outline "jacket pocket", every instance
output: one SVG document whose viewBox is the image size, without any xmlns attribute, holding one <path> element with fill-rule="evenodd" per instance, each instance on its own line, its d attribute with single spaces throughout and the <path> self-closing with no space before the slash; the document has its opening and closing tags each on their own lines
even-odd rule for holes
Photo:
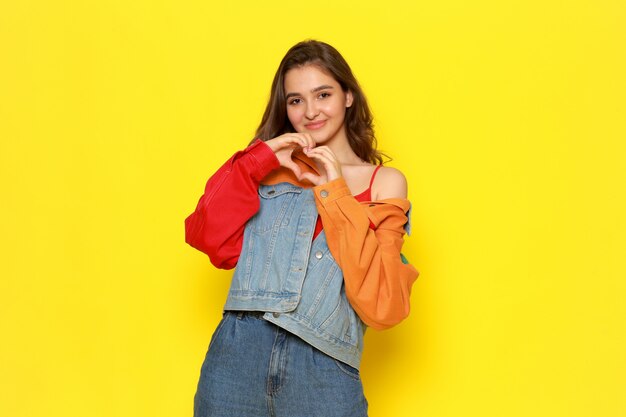
<svg viewBox="0 0 626 417">
<path fill-rule="evenodd" d="M 287 227 L 292 219 L 291 219 L 298 196 L 302 193 L 302 188 L 294 186 L 290 184 L 278 184 L 273 186 L 267 186 L 261 185 L 258 190 L 259 198 L 261 199 L 259 211 L 249 220 L 250 227 L 256 234 L 263 234 L 274 229 L 281 229 Z"/>
</svg>

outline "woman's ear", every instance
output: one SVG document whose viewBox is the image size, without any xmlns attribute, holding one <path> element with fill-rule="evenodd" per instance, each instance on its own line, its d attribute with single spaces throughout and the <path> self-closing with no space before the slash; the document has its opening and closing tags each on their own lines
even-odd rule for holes
<svg viewBox="0 0 626 417">
<path fill-rule="evenodd" d="M 346 93 L 346 108 L 351 107 L 351 106 L 353 102 L 353 95 L 351 91 L 349 89 Z"/>
</svg>

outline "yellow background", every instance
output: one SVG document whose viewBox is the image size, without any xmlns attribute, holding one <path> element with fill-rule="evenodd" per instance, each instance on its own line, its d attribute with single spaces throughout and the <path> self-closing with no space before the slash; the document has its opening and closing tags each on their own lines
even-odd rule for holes
<svg viewBox="0 0 626 417">
<path fill-rule="evenodd" d="M 404 251 L 422 273 L 413 289 L 411 317 L 393 330 L 367 333 L 362 374 L 372 417 L 431 416 L 590 416 L 626 416 L 626 195 L 626 3 L 620 0 L 547 1 L 535 0 L 308 2 L 106 1 L 2 1 L 0 8 L 0 416 L 190 416 L 200 366 L 224 301 L 231 272 L 214 270 L 206 257 L 184 243 L 183 220 L 194 208 L 207 178 L 225 159 L 248 142 L 260 120 L 275 69 L 289 46 L 310 36 L 331 43 L 343 53 L 365 90 L 374 111 L 380 147 L 408 177 L 413 207 L 413 232 Z"/>
</svg>

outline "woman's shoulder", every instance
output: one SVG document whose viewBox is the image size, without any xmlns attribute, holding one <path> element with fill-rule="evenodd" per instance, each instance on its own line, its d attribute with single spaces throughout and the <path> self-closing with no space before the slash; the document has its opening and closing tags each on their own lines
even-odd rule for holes
<svg viewBox="0 0 626 417">
<path fill-rule="evenodd" d="M 406 199 L 408 190 L 407 181 L 403 173 L 398 169 L 391 167 L 381 166 L 378 170 L 375 178 L 373 182 L 371 191 L 373 200 L 380 200 L 392 198 L 401 198 Z"/>
</svg>

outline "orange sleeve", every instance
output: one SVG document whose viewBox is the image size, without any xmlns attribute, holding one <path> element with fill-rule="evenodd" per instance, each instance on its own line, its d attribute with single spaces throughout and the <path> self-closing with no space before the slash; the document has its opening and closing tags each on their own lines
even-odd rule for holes
<svg viewBox="0 0 626 417">
<path fill-rule="evenodd" d="M 381 330 L 394 326 L 408 316 L 410 308 L 410 293 L 412 285 L 419 275 L 418 271 L 411 265 L 403 262 L 400 254 L 403 243 L 404 227 L 408 220 L 406 213 L 411 206 L 407 199 L 390 199 L 379 201 L 360 203 L 351 194 L 343 178 L 340 178 L 313 188 L 317 207 L 322 219 L 329 249 L 342 270 L 347 298 L 363 322 L 374 329 Z"/>
</svg>

